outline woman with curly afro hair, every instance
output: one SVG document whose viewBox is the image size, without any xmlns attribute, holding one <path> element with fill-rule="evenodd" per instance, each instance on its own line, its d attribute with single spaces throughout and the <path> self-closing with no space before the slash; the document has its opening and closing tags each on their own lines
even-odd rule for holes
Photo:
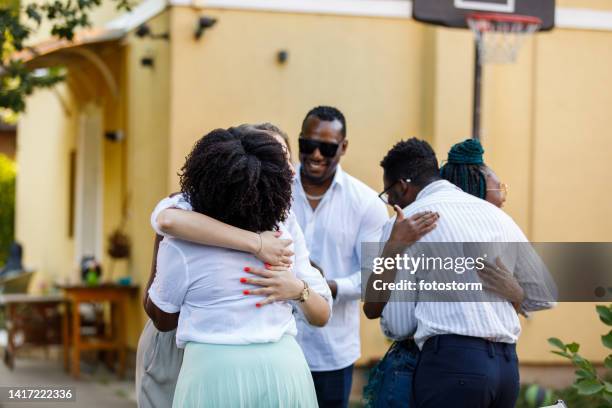
<svg viewBox="0 0 612 408">
<path fill-rule="evenodd" d="M 301 231 L 294 229 L 295 221 L 290 212 L 293 171 L 288 160 L 288 150 L 266 129 L 245 125 L 235 128 L 214 130 L 198 141 L 187 158 L 180 175 L 181 195 L 170 198 L 176 205 L 162 205 L 163 212 L 178 213 L 196 223 L 217 223 L 216 228 L 233 228 L 237 234 L 249 233 L 258 236 L 259 248 L 253 251 L 233 244 L 227 239 L 208 239 L 208 247 L 168 236 L 160 243 L 156 269 L 146 302 L 147 312 L 160 331 L 176 330 L 176 344 L 185 351 L 175 391 L 173 407 L 271 406 L 317 407 L 312 377 L 302 352 L 294 338 L 297 332 L 292 310 L 296 306 L 311 325 L 323 326 L 329 318 L 331 307 L 331 295 L 323 277 L 310 264 Z M 264 263 L 256 257 L 263 249 L 263 233 L 274 230 L 282 238 L 295 240 L 295 245 L 285 248 L 275 265 Z M 160 211 L 153 213 L 160 229 L 182 229 L 183 219 L 159 222 Z M 196 231 L 187 229 L 187 235 Z"/>
</svg>

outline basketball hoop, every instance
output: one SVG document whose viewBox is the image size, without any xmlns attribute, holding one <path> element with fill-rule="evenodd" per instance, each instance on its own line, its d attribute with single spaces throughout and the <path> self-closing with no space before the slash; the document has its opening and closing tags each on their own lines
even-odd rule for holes
<svg viewBox="0 0 612 408">
<path fill-rule="evenodd" d="M 537 17 L 521 15 L 490 13 L 473 13 L 466 16 L 467 24 L 474 34 L 478 45 L 477 49 L 482 63 L 510 63 L 515 62 L 519 51 L 525 39 L 529 36 L 533 35 L 540 27 L 542 23 L 541 19 Z"/>
</svg>

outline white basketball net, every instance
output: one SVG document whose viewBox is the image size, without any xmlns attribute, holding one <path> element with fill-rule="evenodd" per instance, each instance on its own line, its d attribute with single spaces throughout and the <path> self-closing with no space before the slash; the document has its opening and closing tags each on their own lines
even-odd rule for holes
<svg viewBox="0 0 612 408">
<path fill-rule="evenodd" d="M 541 24 L 541 20 L 534 17 L 513 15 L 495 14 L 473 14 L 467 17 L 467 21 L 468 25 L 474 34 L 478 44 L 478 52 L 483 63 L 510 63 L 515 62 L 519 51 L 526 38 L 538 30 Z"/>
</svg>

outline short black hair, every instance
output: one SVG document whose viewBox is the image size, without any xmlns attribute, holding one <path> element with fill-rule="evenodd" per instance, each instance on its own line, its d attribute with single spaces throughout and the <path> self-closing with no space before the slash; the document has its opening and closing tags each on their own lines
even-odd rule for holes
<svg viewBox="0 0 612 408">
<path fill-rule="evenodd" d="M 195 211 L 212 217 L 220 221 L 249 231 L 258 232 L 278 229 L 278 224 L 285 220 L 291 204 L 292 175 L 282 145 L 267 133 L 250 127 L 242 126 L 235 128 L 213 130 L 198 141 L 189 155 L 179 175 L 181 190 Z"/>
<path fill-rule="evenodd" d="M 422 187 L 434 180 L 439 179 L 439 171 L 438 162 L 435 153 L 431 147 L 426 141 L 415 138 L 411 138 L 396 143 L 379 164 L 383 167 L 386 177 L 393 182 L 401 179 L 410 179 L 412 184 L 418 187 Z"/>
<path fill-rule="evenodd" d="M 342 112 L 338 109 L 334 107 L 328 106 L 317 106 L 309 111 L 304 118 L 302 125 L 302 130 L 303 132 L 306 121 L 310 116 L 316 116 L 319 120 L 332 122 L 338 120 L 342 125 L 341 135 L 345 139 L 347 130 L 346 127 L 346 121 L 344 116 Z"/>
</svg>

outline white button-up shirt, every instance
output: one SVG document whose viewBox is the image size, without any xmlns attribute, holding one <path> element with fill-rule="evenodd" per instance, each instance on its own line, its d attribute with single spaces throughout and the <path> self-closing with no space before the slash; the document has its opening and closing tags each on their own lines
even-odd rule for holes
<svg viewBox="0 0 612 408">
<path fill-rule="evenodd" d="M 294 302 L 277 302 L 258 308 L 254 305 L 266 298 L 261 296 L 243 294 L 243 290 L 257 288 L 256 286 L 240 283 L 240 278 L 254 276 L 244 271 L 244 267 L 263 267 L 263 263 L 251 254 L 228 249 L 196 244 L 166 236 L 160 244 L 157 260 L 157 273 L 149 292 L 150 299 L 162 310 L 168 313 L 180 312 L 176 338 L 178 347 L 183 347 L 186 342 L 194 342 L 224 344 L 246 344 L 278 341 L 284 334 L 296 335 L 296 325 L 293 313 Z M 290 249 L 294 251 L 293 270 L 297 277 L 307 282 L 311 290 L 323 296 L 331 306 L 332 300 L 329 288 L 319 272 L 310 265 L 309 256 L 303 236 L 294 216 L 290 214 L 287 220 L 279 226 L 284 238 L 293 239 Z M 158 214 L 168 208 L 192 209 L 190 204 L 180 194 L 160 201 L 151 216 L 151 224 L 158 234 L 164 235 L 157 222 Z"/>
<path fill-rule="evenodd" d="M 360 334 L 359 330 L 360 316 L 359 300 L 361 295 L 361 242 L 379 242 L 383 226 L 389 219 L 385 204 L 377 198 L 377 193 L 365 184 L 346 173 L 338 166 L 333 182 L 315 210 L 310 206 L 304 192 L 299 175 L 299 166 L 294 182 L 294 202 L 292 208 L 303 231 L 310 253 L 311 259 L 322 268 L 326 279 L 336 281 L 338 288 L 331 319 L 326 326 L 321 328 L 308 325 L 300 319 L 298 323 L 298 339 L 312 371 L 330 371 L 344 368 L 355 362 L 360 357 Z"/>
<path fill-rule="evenodd" d="M 396 301 L 400 292 L 392 292 L 390 300 L 384 308 L 380 322 L 382 330 L 388 337 L 398 340 L 413 336 L 420 348 L 430 336 L 445 334 L 453 334 L 483 338 L 498 342 L 515 343 L 521 331 L 520 323 L 512 304 L 503 301 L 485 302 L 430 302 Z M 528 243 L 526 237 L 510 216 L 492 204 L 464 192 L 446 180 L 430 183 L 417 196 L 416 201 L 402 210 L 407 218 L 419 212 L 428 210 L 437 212 L 441 215 L 436 228 L 419 241 L 425 243 L 463 242 L 494 243 Z M 552 307 L 555 303 L 551 300 L 556 296 L 554 284 L 536 253 L 529 250 L 529 243 L 513 246 L 521 250 L 503 254 L 503 262 L 526 291 L 522 308 L 526 311 L 533 311 Z M 384 228 L 382 241 L 388 240 L 395 219 L 391 219 Z M 404 271 L 398 271 L 396 281 L 407 277 Z"/>
</svg>

